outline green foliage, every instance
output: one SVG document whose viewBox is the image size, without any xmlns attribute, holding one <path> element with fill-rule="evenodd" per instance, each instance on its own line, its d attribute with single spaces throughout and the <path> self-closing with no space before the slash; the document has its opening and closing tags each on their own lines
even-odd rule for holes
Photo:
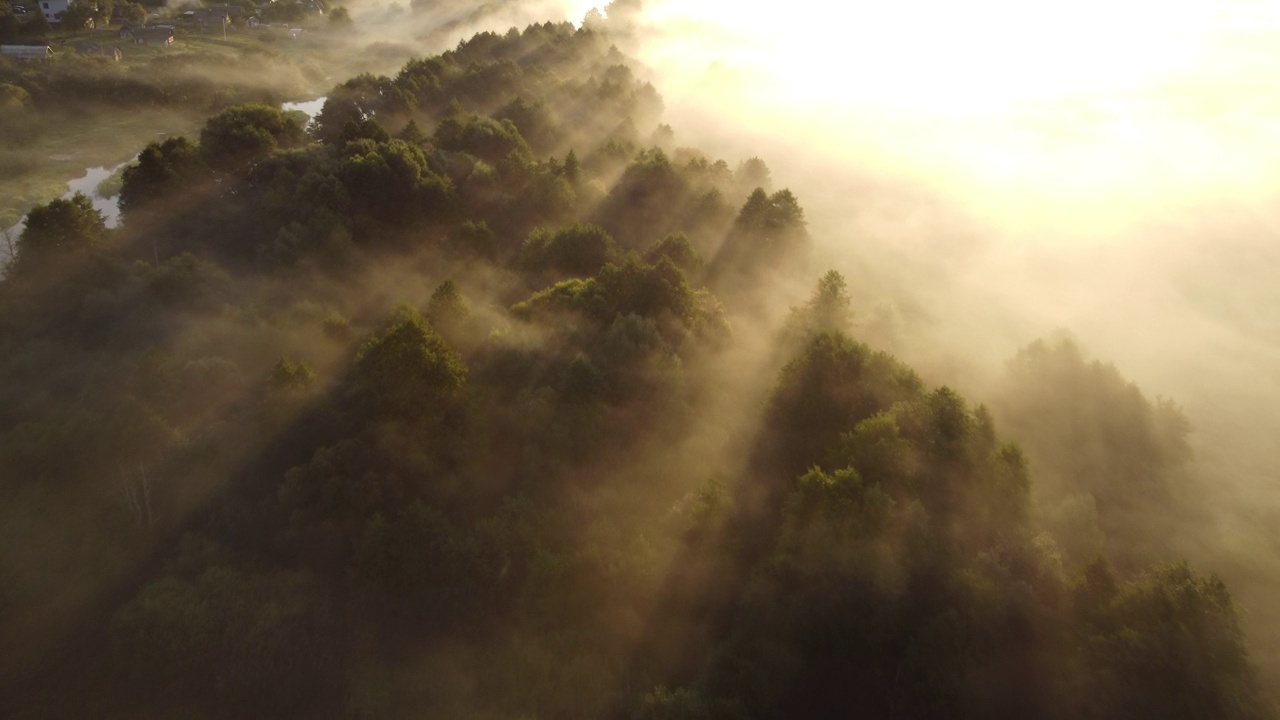
<svg viewBox="0 0 1280 720">
<path fill-rule="evenodd" d="M 532 152 L 514 123 L 510 120 L 498 120 L 482 116 L 449 116 L 444 119 L 436 129 L 433 140 L 440 149 L 467 153 L 492 165 L 497 165 L 511 157 L 526 159 L 531 157 Z"/>
<path fill-rule="evenodd" d="M 28 108 L 31 103 L 30 94 L 22 87 L 8 83 L 0 83 L 0 112 L 7 116 Z"/>
<path fill-rule="evenodd" d="M 1099 708 L 1110 717 L 1161 718 L 1255 718 L 1268 716 L 1270 711 L 1253 681 L 1232 597 L 1217 577 L 1198 577 L 1184 564 L 1158 566 L 1118 592 L 1113 589 L 1114 581 L 1094 569 L 1081 596 L 1099 632 L 1087 658 L 1097 668 L 1092 695 Z"/>
<path fill-rule="evenodd" d="M 437 627 L 463 617 L 485 617 L 501 604 L 510 587 L 511 552 L 520 550 L 499 521 L 482 522 L 469 529 L 455 528 L 443 515 L 420 502 L 415 502 L 390 522 L 379 514 L 368 522 L 355 552 L 355 572 L 369 583 L 369 589 L 402 612 Z"/>
<path fill-rule="evenodd" d="M 345 144 L 363 139 L 371 140 L 376 143 L 388 143 L 392 138 L 389 132 L 377 121 L 370 118 L 358 120 L 350 120 L 344 125 L 338 139 L 340 143 Z"/>
<path fill-rule="evenodd" d="M 438 512 L 419 502 L 411 505 L 397 518 L 390 522 L 380 515 L 374 517 L 367 525 L 356 551 L 357 572 L 390 593 L 404 598 L 414 604 L 429 602 L 430 596 L 442 590 L 449 572 L 455 532 L 447 519 Z M 424 607 L 425 612 L 440 608 Z"/>
<path fill-rule="evenodd" d="M 717 534 L 732 513 L 732 499 L 724 483 L 714 478 L 709 480 L 679 500 L 671 510 L 671 519 L 675 524 L 680 534 L 685 540 L 694 542 Z"/>
<path fill-rule="evenodd" d="M 763 160 L 757 157 L 752 157 L 740 164 L 734 174 L 734 180 L 739 186 L 747 191 L 759 188 L 767 192 L 771 184 L 771 172 Z"/>
<path fill-rule="evenodd" d="M 455 254 L 477 256 L 483 258 L 492 258 L 497 250 L 496 239 L 493 232 L 485 221 L 479 221 L 467 220 L 449 234 L 445 241 L 447 248 Z"/>
<path fill-rule="evenodd" d="M 340 314 L 334 313 L 326 317 L 322 322 L 322 326 L 324 334 L 327 338 L 336 342 L 346 342 L 350 340 L 353 335 L 350 321 Z"/>
<path fill-rule="evenodd" d="M 1139 567 L 1155 557 L 1136 536 L 1149 535 L 1145 528 L 1153 514 L 1165 516 L 1190 512 L 1183 499 L 1188 483 L 1190 422 L 1177 406 L 1166 400 L 1150 401 L 1112 365 L 1086 359 L 1074 341 L 1066 337 L 1053 342 L 1038 341 L 1022 349 L 1009 364 L 1005 382 L 993 405 L 1008 433 L 1026 447 L 1031 465 L 1037 469 L 1039 493 L 1049 509 L 1078 496 L 1089 497 L 1095 509 L 1097 526 L 1105 535 L 1109 551 L 1128 569 Z"/>
<path fill-rule="evenodd" d="M 0 6 L 0 43 L 8 44 L 11 43 L 19 37 L 22 31 L 22 25 L 15 14 L 11 10 L 8 5 Z"/>
<path fill-rule="evenodd" d="M 852 320 L 851 303 L 844 278 L 837 272 L 831 269 L 820 279 L 817 287 L 806 307 L 814 326 L 822 331 L 845 331 L 850 327 Z"/>
<path fill-rule="evenodd" d="M 389 318 L 382 328 L 366 341 L 356 357 L 354 367 L 354 389 L 361 401 L 375 414 L 408 418 L 428 413 L 453 397 L 465 384 L 467 371 L 461 359 L 427 323 L 421 316 L 411 309 L 402 308 Z"/>
<path fill-rule="evenodd" d="M 1081 487 L 1121 502 L 1136 502 L 1136 496 L 1167 497 L 1172 491 L 1165 473 L 1174 473 L 1191 457 L 1187 439 L 1191 426 L 1179 409 L 1169 401 L 1149 402 L 1134 384 L 1122 378 L 1114 367 L 1098 361 L 1088 362 L 1074 342 L 1066 338 L 1052 345 L 1041 340 L 1021 350 L 1010 366 L 1010 385 L 999 407 L 1016 434 L 1026 428 L 1028 443 L 1035 453 L 1045 453 L 1055 481 L 1062 472 L 1073 487 Z M 1096 451 L 1067 457 L 1066 442 L 1075 447 L 1088 446 Z"/>
<path fill-rule="evenodd" d="M 799 357 L 784 367 L 769 406 L 769 426 L 773 434 L 778 461 L 793 472 L 821 460 L 842 433 L 898 402 L 916 398 L 922 392 L 922 383 L 915 374 L 884 353 L 876 353 L 840 334 L 823 333 L 812 338 Z"/>
<path fill-rule="evenodd" d="M 655 236 L 659 237 L 683 229 L 683 211 L 689 202 L 690 184 L 661 149 L 641 151 L 628 166 L 597 210 L 597 215 L 608 222 L 606 226 L 625 248 L 639 250 Z"/>
<path fill-rule="evenodd" d="M 471 311 L 452 280 L 446 280 L 433 291 L 425 313 L 426 318 L 435 329 L 446 337 L 458 338 L 466 329 L 471 319 Z"/>
<path fill-rule="evenodd" d="M 141 3 L 135 2 L 124 2 L 121 13 L 124 21 L 133 24 L 142 24 L 146 19 L 148 13 Z"/>
<path fill-rule="evenodd" d="M 637 707 L 633 709 L 630 716 L 631 720 L 709 720 L 712 716 L 710 707 L 697 693 L 684 688 L 670 690 L 663 686 L 658 686 L 647 693 Z"/>
<path fill-rule="evenodd" d="M 83 450 L 87 438 L 92 438 L 98 433 L 103 419 L 101 415 L 83 410 L 70 409 L 56 414 L 26 418 L 9 426 L 0 445 L 0 459 L 4 464 L 6 478 L 10 486 L 41 481 L 60 483 L 70 482 L 87 471 Z"/>
<path fill-rule="evenodd" d="M 133 675 L 130 680 L 140 687 L 161 683 L 174 689 L 194 691 L 242 711 L 294 713 L 326 688 L 338 663 L 334 619 L 327 595 L 316 579 L 304 573 L 251 573 L 213 566 L 194 579 L 169 576 L 151 583 L 117 612 L 110 627 L 116 656 Z"/>
<path fill-rule="evenodd" d="M 42 12 L 29 12 L 21 23 L 20 36 L 31 39 L 46 39 L 53 34 L 53 29 L 44 16 Z"/>
<path fill-rule="evenodd" d="M 757 278 L 766 268 L 773 269 L 799 259 L 808 246 L 808 236 L 803 211 L 794 195 L 788 189 L 780 190 L 770 195 L 760 188 L 756 188 L 743 205 L 733 223 L 732 228 L 710 270 L 723 283 L 745 283 Z"/>
<path fill-rule="evenodd" d="M 136 163 L 128 166 L 123 171 L 119 203 L 125 215 L 132 215 L 148 205 L 181 196 L 207 177 L 207 167 L 199 149 L 183 136 L 168 139 L 160 143 L 150 143 L 139 155 Z"/>
<path fill-rule="evenodd" d="M 353 24 L 349 10 L 344 6 L 336 6 L 329 11 L 329 21 L 331 25 L 338 26 L 349 26 Z"/>
<path fill-rule="evenodd" d="M 825 333 L 847 333 L 853 331 L 853 312 L 845 278 L 838 272 L 830 269 L 818 282 L 808 302 L 800 307 L 792 307 L 781 335 L 781 341 L 784 346 L 802 345 L 818 334 Z"/>
<path fill-rule="evenodd" d="M 376 449 L 365 440 L 345 439 L 333 445 L 318 449 L 308 462 L 290 469 L 286 474 L 278 492 L 281 503 L 290 510 L 292 523 L 299 526 L 341 523 L 342 541 L 348 541 L 346 524 L 360 522 L 366 515 L 395 506 L 405 500 L 404 488 L 392 478 L 381 472 L 376 463 Z"/>
<path fill-rule="evenodd" d="M 157 301 L 169 307 L 192 310 L 207 310 L 218 306 L 228 297 L 227 293 L 232 281 L 230 276 L 218 265 L 189 253 L 184 253 L 161 264 L 158 268 L 150 269 L 144 275 L 149 293 Z"/>
<path fill-rule="evenodd" d="M 334 88 L 306 144 L 292 118 L 223 96 L 198 145 L 181 138 L 150 145 L 124 174 L 125 227 L 108 234 L 82 197 L 36 210 L 22 259 L 47 257 L 52 272 L 0 281 L 0 483 L 8 492 L 1 547 L 0 634 L 20 639 L 5 662 L 31 663 L 0 711 L 45 705 L 49 716 L 373 717 L 986 718 L 1276 717 L 1259 690 L 1226 586 L 1175 564 L 1146 571 L 1117 549 L 1118 507 L 1144 508 L 1146 489 L 1173 488 L 1188 457 L 1185 418 L 1169 403 L 1149 402 L 1110 369 L 1058 348 L 1034 346 L 1018 358 L 992 412 L 946 387 L 930 388 L 907 366 L 852 339 L 853 307 L 845 276 L 830 270 L 779 329 L 768 282 L 787 283 L 807 244 L 803 209 L 755 157 L 736 169 L 693 148 L 672 149 L 670 127 L 653 134 L 661 149 L 638 150 L 662 103 L 612 46 L 634 3 L 616 3 L 580 28 L 555 22 L 475 36 L 440 56 L 411 61 L 394 77 L 362 75 Z M 106 81 L 32 70 L 5 76 L 24 106 Z M 72 639 L 109 638 L 107 661 L 76 650 L 35 659 L 26 648 L 56 648 L 69 627 Z M 127 87 L 161 105 L 175 89 Z M 167 54 L 155 66 L 174 70 L 198 59 Z M 749 327 L 746 339 L 732 336 L 728 314 Z"/>
<path fill-rule="evenodd" d="M 697 310 L 694 294 L 682 273 L 671 262 L 663 261 L 653 265 L 646 265 L 629 256 L 623 263 L 606 265 L 597 277 L 607 300 L 611 316 L 631 314 L 661 320 L 673 319 L 689 327 L 693 324 Z"/>
<path fill-rule="evenodd" d="M 884 521 L 892 502 L 886 494 L 875 492 L 868 493 L 867 486 L 852 469 L 842 469 L 830 475 L 815 467 L 797 480 L 796 486 L 784 504 L 784 512 L 788 525 L 784 526 L 783 534 L 803 528 L 805 532 L 811 532 L 819 515 L 829 521 L 844 522 L 856 521 L 856 528 L 846 528 L 844 532 L 876 533 Z"/>
<path fill-rule="evenodd" d="M 305 19 L 313 11 L 315 7 L 299 0 L 283 0 L 283 1 L 270 3 L 258 11 L 264 21 L 273 22 L 297 23 Z"/>
<path fill-rule="evenodd" d="M 521 259 L 525 266 L 534 271 L 549 271 L 561 275 L 588 277 L 596 273 L 617 254 L 612 237 L 604 229 L 594 225 L 579 224 L 552 232 L 542 227 L 533 231 L 525 241 L 521 250 Z"/>
<path fill-rule="evenodd" d="M 104 219 L 84 194 L 78 193 L 68 199 L 56 199 L 44 205 L 35 207 L 28 213 L 23 231 L 17 240 L 17 255 L 13 270 L 20 274 L 51 267 L 58 262 L 80 251 L 91 249 L 103 243 L 107 236 Z"/>
<path fill-rule="evenodd" d="M 66 9 L 60 14 L 59 19 L 62 26 L 71 30 L 73 35 L 77 35 L 87 27 L 94 17 L 94 8 L 87 3 L 78 0 L 70 3 Z"/>
<path fill-rule="evenodd" d="M 566 156 L 562 168 L 563 176 L 572 185 L 576 186 L 581 181 L 581 165 L 574 150 L 570 150 Z"/>
<path fill-rule="evenodd" d="M 645 264 L 629 255 L 621 264 L 606 264 L 594 278 L 565 280 L 541 291 L 511 309 L 516 316 L 528 319 L 545 319 L 575 315 L 606 327 L 620 317 L 632 315 L 654 321 L 663 341 L 677 347 L 689 333 L 714 344 L 726 341 L 730 332 L 722 307 L 709 296 L 693 290 L 679 269 L 666 259 L 654 265 Z"/>
<path fill-rule="evenodd" d="M 224 170 L 238 170 L 257 159 L 279 149 L 285 149 L 301 144 L 303 137 L 302 127 L 276 108 L 265 105 L 249 104 L 229 107 L 209 119 L 200 133 L 200 154 L 209 166 Z"/>
<path fill-rule="evenodd" d="M 282 356 L 272 370 L 268 380 L 268 391 L 273 395 L 284 395 L 300 393 L 307 390 L 315 383 L 316 377 L 315 370 L 303 363 L 295 363 Z"/>
<path fill-rule="evenodd" d="M 669 235 L 653 244 L 645 251 L 644 256 L 645 261 L 655 265 L 663 259 L 669 260 L 673 264 L 687 274 L 694 274 L 700 271 L 703 264 L 703 260 L 683 233 Z"/>
<path fill-rule="evenodd" d="M 531 102 L 522 96 L 518 96 L 494 113 L 494 118 L 500 121 L 510 121 L 519 133 L 528 143 L 532 151 L 540 155 L 550 153 L 557 145 L 561 136 L 560 122 L 545 101 L 541 99 Z"/>
<path fill-rule="evenodd" d="M 416 220 L 447 219 L 454 205 L 454 190 L 449 180 L 432 172 L 421 149 L 402 140 L 379 142 L 366 139 L 349 143 L 345 149 L 345 157 L 335 172 L 351 202 L 351 210 L 362 223 L 385 225 L 404 225 Z"/>
<path fill-rule="evenodd" d="M 561 224 L 572 218 L 578 203 L 577 195 L 568 180 L 555 172 L 553 168 L 543 167 L 534 172 L 527 180 L 515 200 L 513 209 L 517 214 L 512 220 L 520 220 L 525 223 L 538 224 Z"/>
<path fill-rule="evenodd" d="M 409 121 L 396 137 L 417 146 L 425 146 L 430 140 L 421 129 L 416 120 L 410 119 Z"/>
<path fill-rule="evenodd" d="M 749 241 L 759 243 L 761 251 L 767 252 L 770 248 L 798 240 L 803 237 L 804 217 L 803 211 L 793 194 L 784 189 L 767 196 L 763 189 L 757 188 L 742 207 L 735 223 L 735 229 L 745 235 Z"/>
<path fill-rule="evenodd" d="M 602 315 L 607 313 L 607 306 L 601 301 L 599 285 L 594 278 L 586 280 L 576 278 L 559 282 L 536 293 L 526 300 L 511 307 L 512 314 L 519 318 L 530 319 L 575 311 L 590 315 Z"/>
<path fill-rule="evenodd" d="M 311 131 L 320 140 L 331 143 L 340 141 L 342 132 L 349 122 L 359 123 L 376 117 L 380 122 L 390 126 L 394 116 L 407 110 L 413 102 L 396 89 L 389 77 L 363 74 L 346 81 L 330 91 L 322 108 L 313 120 Z"/>
<path fill-rule="evenodd" d="M 882 412 L 857 423 L 852 430 L 842 434 L 835 460 L 829 464 L 836 467 L 846 465 L 856 470 L 859 475 L 886 488 L 901 488 L 907 485 L 918 471 L 919 460 L 911 443 L 902 435 L 895 414 L 891 412 Z"/>
</svg>

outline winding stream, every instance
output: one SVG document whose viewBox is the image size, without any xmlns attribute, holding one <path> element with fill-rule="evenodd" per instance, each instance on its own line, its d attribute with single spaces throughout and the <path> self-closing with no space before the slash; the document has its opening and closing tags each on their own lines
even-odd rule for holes
<svg viewBox="0 0 1280 720">
<path fill-rule="evenodd" d="M 328 96 L 321 96 L 312 100 L 296 102 L 287 102 L 282 104 L 282 111 L 300 111 L 306 113 L 309 119 L 314 119 L 316 115 L 320 112 Z"/>
<path fill-rule="evenodd" d="M 118 191 L 106 196 L 99 193 L 99 188 L 103 182 L 137 159 L 136 155 L 112 167 L 103 166 L 87 168 L 83 177 L 68 181 L 67 190 L 61 197 L 68 200 L 78 192 L 84 194 L 91 200 L 93 207 L 101 213 L 108 228 L 118 227 L 120 219 L 119 197 Z M 0 242 L 0 278 L 4 277 L 5 268 L 10 260 L 10 243 L 4 241 L 7 236 L 15 246 L 26 220 L 25 216 L 14 225 L 1 231 Z M 326 95 L 311 100 L 283 103 L 281 110 L 286 111 L 300 111 L 306 113 L 309 118 L 314 118 L 321 110 L 326 100 Z"/>
<path fill-rule="evenodd" d="M 68 200 L 77 193 L 82 193 L 90 199 L 94 208 L 101 213 L 108 228 L 113 228 L 119 225 L 120 215 L 118 191 L 105 197 L 99 191 L 99 186 L 127 165 L 137 160 L 135 156 L 112 167 L 103 166 L 87 168 L 83 177 L 68 181 L 67 190 L 61 197 Z M 3 231 L 4 235 L 12 240 L 15 245 L 26 221 L 25 215 L 22 220 Z M 0 277 L 3 277 L 5 266 L 10 259 L 8 242 L 0 242 Z"/>
</svg>

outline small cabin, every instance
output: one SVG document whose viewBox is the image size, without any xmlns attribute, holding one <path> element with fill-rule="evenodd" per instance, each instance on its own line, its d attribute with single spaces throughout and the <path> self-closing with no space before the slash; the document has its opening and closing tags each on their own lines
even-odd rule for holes
<svg viewBox="0 0 1280 720">
<path fill-rule="evenodd" d="M 157 26 L 153 27 L 136 28 L 132 33 L 132 37 L 135 43 L 148 46 L 158 46 L 165 47 L 173 44 L 176 39 L 173 26 Z"/>
</svg>

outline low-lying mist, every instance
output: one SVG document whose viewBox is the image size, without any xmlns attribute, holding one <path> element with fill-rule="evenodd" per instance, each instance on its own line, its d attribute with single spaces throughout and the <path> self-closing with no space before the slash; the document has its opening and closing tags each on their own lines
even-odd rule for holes
<svg viewBox="0 0 1280 720">
<path fill-rule="evenodd" d="M 82 195 L 33 208 L 0 293 L 0 568 L 0 715 L 61 717 L 578 718 L 729 720 L 805 717 L 1274 718 L 1280 679 L 1272 598 L 1280 584 L 1276 536 L 1277 333 L 1265 155 L 1246 148 L 1265 132 L 1266 109 L 1226 111 L 1251 82 L 1241 13 L 1084 5 L 1052 18 L 1011 3 L 788 6 L 785 14 L 721 2 L 382 3 L 356 0 L 349 16 L 295 45 L 323 106 L 309 121 L 272 98 L 216 106 L 198 132 L 151 142 L 120 175 L 121 223 L 110 229 Z"/>
<path fill-rule="evenodd" d="M 650 2 L 634 50 L 647 63 L 663 90 L 677 141 L 732 155 L 750 151 L 768 159 L 775 180 L 801 196 L 819 256 L 848 275 L 860 318 L 870 337 L 924 371 L 930 381 L 951 383 L 982 399 L 1000 383 L 1005 361 L 1034 339 L 1068 331 L 1091 357 L 1113 364 L 1149 396 L 1166 396 L 1184 408 L 1194 427 L 1199 498 L 1214 519 L 1180 550 L 1228 579 L 1241 598 L 1256 654 L 1275 684 L 1280 679 L 1273 599 L 1280 586 L 1275 520 L 1280 514 L 1280 448 L 1280 301 L 1275 128 L 1280 108 L 1265 86 L 1276 65 L 1280 10 L 1275 3 L 1219 2 L 1180 6 L 1140 2 L 1075 4 L 1069 8 L 1033 8 L 1017 3 L 788 4 L 786 12 L 717 2 Z"/>
</svg>

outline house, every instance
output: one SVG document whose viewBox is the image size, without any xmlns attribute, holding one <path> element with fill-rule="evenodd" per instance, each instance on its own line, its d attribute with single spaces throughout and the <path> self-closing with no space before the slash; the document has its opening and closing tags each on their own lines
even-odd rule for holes
<svg viewBox="0 0 1280 720">
<path fill-rule="evenodd" d="M 41 10 L 47 21 L 51 23 L 58 22 L 60 15 L 67 10 L 70 4 L 70 0 L 42 0 L 40 3 Z"/>
<path fill-rule="evenodd" d="M 0 56 L 23 60 L 36 60 L 43 61 L 54 56 L 52 48 L 46 45 L 0 45 Z"/>
<path fill-rule="evenodd" d="M 176 40 L 173 26 L 166 25 L 152 26 L 142 26 L 126 25 L 119 30 L 119 35 L 122 39 L 126 38 L 131 39 L 137 44 L 151 46 L 167 46 L 173 44 Z"/>
<path fill-rule="evenodd" d="M 173 27 L 157 27 L 155 28 L 148 28 L 138 35 L 135 35 L 135 42 L 149 46 L 168 46 L 173 44 L 176 40 Z"/>
<path fill-rule="evenodd" d="M 207 9 L 187 10 L 179 16 L 181 20 L 198 23 L 202 25 L 209 24 L 225 24 L 230 22 L 231 18 L 224 12 Z"/>
<path fill-rule="evenodd" d="M 118 61 L 122 59 L 122 53 L 119 47 L 113 47 L 91 42 L 85 41 L 76 44 L 75 49 L 78 54 L 93 56 L 103 56 Z"/>
</svg>

